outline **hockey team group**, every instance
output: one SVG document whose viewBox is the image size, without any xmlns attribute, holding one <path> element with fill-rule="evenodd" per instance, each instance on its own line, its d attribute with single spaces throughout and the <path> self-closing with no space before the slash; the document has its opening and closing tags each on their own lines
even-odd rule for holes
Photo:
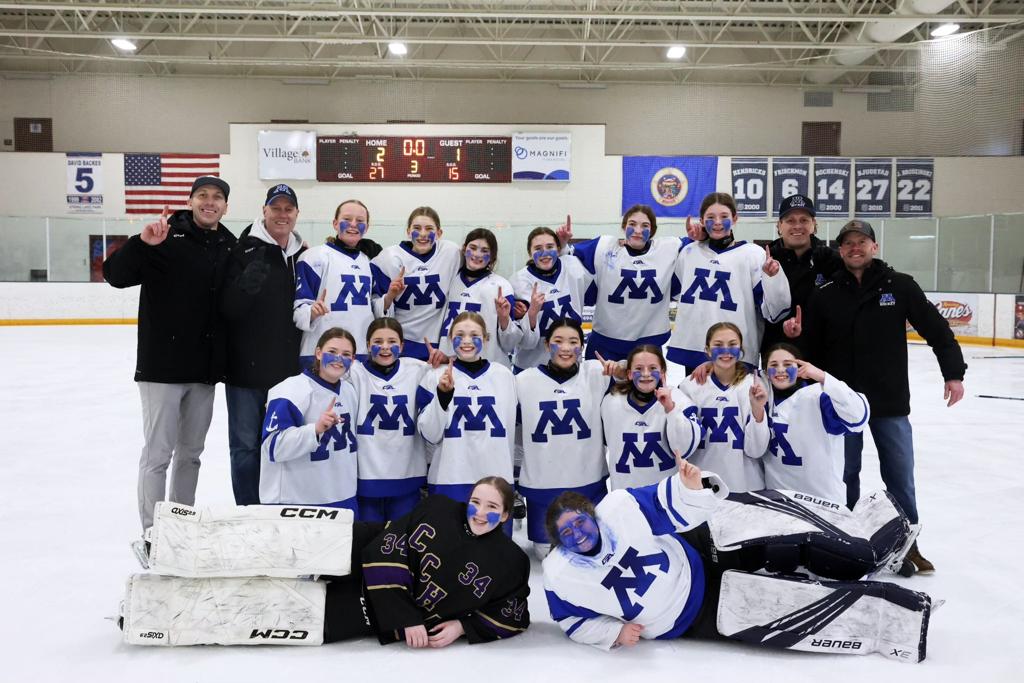
<svg viewBox="0 0 1024 683">
<path fill-rule="evenodd" d="M 948 326 L 912 279 L 879 260 L 872 225 L 853 219 L 838 232 L 838 251 L 818 239 L 813 200 L 794 194 L 779 205 L 778 240 L 763 248 L 738 239 L 739 216 L 730 194 L 710 193 L 683 238 L 658 236 L 656 212 L 642 204 L 627 209 L 616 234 L 574 241 L 570 219 L 556 229 L 538 227 L 527 235 L 526 265 L 509 280 L 495 273 L 499 242 L 488 228 L 471 229 L 461 245 L 445 239 L 437 211 L 420 206 L 409 214 L 405 241 L 384 248 L 370 239 L 370 210 L 357 199 L 338 204 L 327 243 L 309 246 L 295 230 L 299 199 L 287 184 L 270 187 L 261 214 L 237 239 L 222 225 L 230 188 L 220 177 L 196 178 L 186 210 L 165 213 L 106 260 L 103 275 L 115 288 L 141 285 L 137 369 L 145 438 L 137 490 L 144 537 L 133 546 L 148 572 L 130 577 L 120 620 L 125 642 L 137 644 L 318 644 L 366 636 L 419 648 L 511 638 L 529 627 L 529 555 L 512 539 L 513 519 L 525 516 L 526 534 L 541 565 L 549 614 L 571 640 L 606 650 L 666 638 L 730 639 L 770 648 L 881 655 L 907 662 L 925 659 L 931 597 L 883 580 L 887 571 L 909 576 L 935 570 L 918 549 L 905 329 L 908 320 L 936 352 L 950 407 L 963 396 L 964 357 Z M 200 456 L 210 423 L 216 382 L 226 382 L 234 507 L 193 508 Z M 866 428 L 874 435 L 886 490 L 859 495 L 860 453 Z M 593 306 L 593 330 L 584 334 L 583 307 Z"/>
</svg>

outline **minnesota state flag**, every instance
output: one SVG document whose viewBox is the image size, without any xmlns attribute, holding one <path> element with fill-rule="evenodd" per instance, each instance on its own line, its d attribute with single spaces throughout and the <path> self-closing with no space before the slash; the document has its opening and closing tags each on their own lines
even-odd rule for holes
<svg viewBox="0 0 1024 683">
<path fill-rule="evenodd" d="M 663 156 L 622 157 L 622 212 L 634 204 L 644 204 L 652 206 L 658 217 L 682 217 L 698 215 L 701 201 L 707 194 L 716 191 L 718 157 L 713 156 L 685 157 Z"/>
</svg>

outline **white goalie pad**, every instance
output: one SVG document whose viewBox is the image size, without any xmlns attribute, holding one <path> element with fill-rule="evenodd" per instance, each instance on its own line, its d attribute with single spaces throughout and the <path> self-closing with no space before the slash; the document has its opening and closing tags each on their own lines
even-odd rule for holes
<svg viewBox="0 0 1024 683">
<path fill-rule="evenodd" d="M 708 523 L 716 546 L 721 550 L 732 550 L 750 540 L 812 533 L 840 533 L 847 536 L 869 540 L 885 527 L 890 526 L 901 540 L 910 531 L 909 523 L 883 491 L 874 491 L 862 498 L 852 511 L 839 503 L 808 494 L 790 491 L 752 491 L 733 495 L 722 501 Z"/>
<path fill-rule="evenodd" d="M 231 506 L 195 508 L 173 502 L 161 502 L 156 505 L 154 521 L 147 538 L 150 542 L 149 565 L 151 570 L 160 574 L 188 577 L 226 577 L 249 576 L 296 577 L 314 575 L 346 575 L 351 571 L 352 511 L 343 509 L 296 506 Z"/>
<path fill-rule="evenodd" d="M 254 577 L 197 579 L 140 574 L 128 578 L 124 605 L 123 639 L 129 644 L 172 646 L 211 644 L 231 645 L 244 644 L 321 645 L 323 640 L 326 588 L 324 583 L 310 580 Z"/>
<path fill-rule="evenodd" d="M 884 582 L 821 582 L 728 571 L 723 574 L 717 614 L 717 628 L 723 636 L 756 645 L 805 651 L 850 654 L 877 653 L 906 663 L 924 660 L 931 601 L 927 595 Z"/>
</svg>

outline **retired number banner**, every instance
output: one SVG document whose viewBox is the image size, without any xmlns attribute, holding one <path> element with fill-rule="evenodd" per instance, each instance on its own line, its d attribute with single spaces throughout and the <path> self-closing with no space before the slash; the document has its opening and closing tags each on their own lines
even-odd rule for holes
<svg viewBox="0 0 1024 683">
<path fill-rule="evenodd" d="M 895 215 L 899 217 L 931 216 L 933 211 L 932 204 L 934 182 L 934 159 L 896 159 L 896 185 L 897 189 Z"/>
<path fill-rule="evenodd" d="M 101 153 L 66 153 L 66 208 L 69 213 L 101 213 L 103 209 L 103 181 L 102 164 L 103 158 Z"/>
<path fill-rule="evenodd" d="M 847 158 L 814 158 L 814 200 L 817 217 L 849 217 L 849 208 L 851 160 Z"/>
<path fill-rule="evenodd" d="M 857 158 L 855 162 L 855 203 L 854 212 L 856 217 L 889 217 L 892 212 L 892 189 L 891 185 L 892 177 L 892 158 Z"/>
<path fill-rule="evenodd" d="M 779 204 L 787 197 L 797 194 L 808 196 L 809 176 L 809 157 L 777 157 L 772 160 L 773 194 L 772 215 L 777 217 Z"/>
<path fill-rule="evenodd" d="M 732 193 L 737 205 L 738 213 L 744 216 L 764 217 L 768 215 L 767 199 L 768 181 L 768 159 L 764 157 L 751 158 L 733 157 L 731 163 Z"/>
</svg>

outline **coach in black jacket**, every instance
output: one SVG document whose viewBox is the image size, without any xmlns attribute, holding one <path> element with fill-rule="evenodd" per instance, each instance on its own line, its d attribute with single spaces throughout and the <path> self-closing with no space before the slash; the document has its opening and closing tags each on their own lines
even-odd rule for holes
<svg viewBox="0 0 1024 683">
<path fill-rule="evenodd" d="M 935 352 L 945 383 L 944 389 L 948 407 L 961 400 L 964 391 L 962 381 L 966 369 L 961 350 L 948 325 L 909 274 L 898 273 L 882 261 L 873 259 L 878 250 L 872 226 L 856 219 L 846 224 L 838 233 L 839 251 L 845 267 L 814 293 L 809 302 L 803 329 L 812 362 L 867 396 L 871 411 L 869 426 L 878 451 L 882 478 L 913 524 L 918 522 L 913 473 L 913 441 L 909 419 L 910 405 L 906 327 L 908 320 Z M 859 479 L 863 434 L 859 433 L 846 436 L 846 464 L 844 474 L 849 508 L 859 500 Z M 916 543 L 907 557 L 919 571 L 930 571 L 935 568 L 917 552 Z"/>
<path fill-rule="evenodd" d="M 301 333 L 292 320 L 296 262 L 306 248 L 295 228 L 299 212 L 297 195 L 288 185 L 280 184 L 268 190 L 260 218 L 244 230 L 230 256 L 222 301 L 228 343 L 226 397 L 228 414 L 232 486 L 236 505 L 259 504 L 260 444 L 268 390 L 288 377 L 298 374 Z"/>
<path fill-rule="evenodd" d="M 135 375 L 141 396 L 145 443 L 140 460 L 138 502 L 143 529 L 150 527 L 155 503 L 167 497 L 173 501 L 193 505 L 201 455 L 212 416 L 214 384 L 223 379 L 224 342 L 219 313 L 219 300 L 228 254 L 236 239 L 219 221 L 227 211 L 228 184 L 215 176 L 203 176 L 194 181 L 188 203 L 190 208 L 172 213 L 166 208 L 158 221 L 146 225 L 140 235 L 133 236 L 103 263 L 105 280 L 117 289 L 140 285 L 137 361 Z M 169 492 L 165 483 L 168 465 L 172 467 Z"/>
<path fill-rule="evenodd" d="M 802 312 L 815 288 L 827 281 L 839 270 L 843 268 L 843 263 L 837 251 L 816 236 L 817 227 L 815 206 L 809 196 L 793 195 L 780 202 L 777 230 L 780 237 L 770 244 L 770 255 L 780 263 L 789 283 L 791 298 L 791 309 L 798 320 L 802 318 Z M 774 345 L 781 342 L 792 343 L 807 352 L 802 339 L 786 337 L 783 329 L 784 321 L 774 323 L 766 322 L 761 348 L 763 354 Z"/>
</svg>

